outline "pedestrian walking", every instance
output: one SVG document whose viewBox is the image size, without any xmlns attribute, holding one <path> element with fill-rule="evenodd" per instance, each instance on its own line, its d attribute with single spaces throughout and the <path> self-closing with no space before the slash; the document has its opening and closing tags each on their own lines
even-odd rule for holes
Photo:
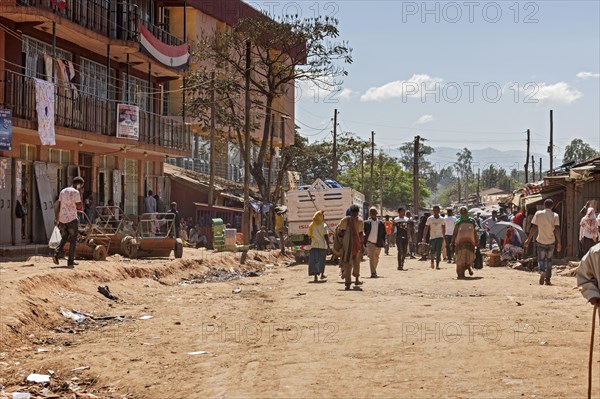
<svg viewBox="0 0 600 399">
<path fill-rule="evenodd" d="M 439 270 L 439 266 L 441 259 L 442 242 L 444 238 L 444 232 L 445 228 L 444 219 L 440 215 L 440 207 L 436 204 L 433 208 L 433 215 L 428 218 L 425 225 L 424 236 L 425 238 L 429 232 L 430 236 L 429 241 L 430 246 L 431 268 L 434 269 L 434 260 L 435 262 L 435 268 Z"/>
<path fill-rule="evenodd" d="M 417 229 L 417 242 L 420 243 L 429 242 L 429 235 L 425 228 L 428 218 L 432 215 L 428 212 L 426 212 L 420 217 Z M 420 261 L 424 261 L 427 260 L 428 253 L 418 253 L 422 255 Z"/>
<path fill-rule="evenodd" d="M 457 218 L 453 214 L 453 210 L 450 208 L 448 208 L 446 217 L 444 218 L 445 226 L 445 233 L 446 255 L 446 259 L 448 263 L 452 263 L 454 255 L 454 249 L 452 241 L 455 225 Z"/>
<path fill-rule="evenodd" d="M 409 240 L 409 225 L 410 219 L 406 215 L 406 210 L 401 206 L 398 210 L 398 217 L 394 218 L 394 223 L 396 230 L 396 244 L 398 251 L 398 270 L 404 270 L 404 264 L 406 256 L 407 256 Z"/>
<path fill-rule="evenodd" d="M 275 223 L 275 231 L 278 237 L 282 256 L 283 255 L 286 255 L 285 244 L 285 214 L 287 211 L 287 207 L 281 206 L 276 208 Z"/>
<path fill-rule="evenodd" d="M 309 263 L 308 268 L 309 276 L 314 276 L 314 282 L 319 282 L 319 274 L 321 280 L 325 281 L 327 277 L 324 272 L 327 253 L 330 248 L 327 225 L 324 221 L 324 211 L 316 211 L 308 228 L 308 235 L 311 241 L 311 247 L 309 255 Z"/>
<path fill-rule="evenodd" d="M 487 239 L 490 251 L 492 248 L 494 243 L 496 243 L 500 250 L 501 246 L 497 238 L 494 234 L 488 233 L 495 225 L 499 220 L 497 211 L 493 209 L 491 216 L 482 222 L 482 226 L 485 230 L 487 235 Z"/>
<path fill-rule="evenodd" d="M 385 254 L 389 256 L 389 248 L 394 246 L 393 234 L 394 228 L 394 222 L 391 220 L 389 215 L 386 215 L 385 218 L 384 225 L 386 233 L 385 244 Z"/>
<path fill-rule="evenodd" d="M 455 223 L 451 244 L 456 250 L 455 257 L 457 276 L 458 280 L 465 278 L 465 273 L 468 269 L 470 275 L 473 275 L 472 267 L 476 258 L 476 252 L 478 241 L 478 237 L 477 233 L 478 227 L 475 219 L 469 217 L 467 208 L 463 206 L 460 208 L 459 215 Z"/>
<path fill-rule="evenodd" d="M 60 193 L 57 206 L 55 212 L 55 225 L 59 228 L 61 235 L 61 240 L 53 256 L 53 261 L 57 266 L 59 263 L 59 259 L 64 256 L 64 247 L 69 241 L 69 251 L 67 265 L 68 268 L 73 268 L 77 265 L 74 261 L 75 250 L 77 241 L 79 222 L 77 212 L 78 204 L 81 205 L 81 199 L 80 190 L 84 184 L 84 179 L 80 177 L 75 177 L 72 182 L 72 186 L 64 188 Z"/>
<path fill-rule="evenodd" d="M 362 258 L 364 233 L 364 223 L 362 219 L 359 215 L 361 209 L 356 205 L 350 206 L 350 215 L 342 219 L 337 227 L 338 235 L 342 240 L 342 244 L 340 260 L 340 265 L 343 272 L 342 276 L 345 280 L 345 289 L 350 290 L 352 276 L 355 276 L 355 289 L 359 289 L 363 282 L 359 280 L 360 274 L 360 262 Z"/>
<path fill-rule="evenodd" d="M 588 252 L 591 247 L 595 245 L 598 240 L 599 234 L 598 221 L 596 217 L 595 211 L 593 207 L 589 207 L 587 210 L 586 215 L 581 219 L 580 224 L 579 240 L 581 244 L 582 254 L 584 255 Z"/>
<path fill-rule="evenodd" d="M 407 211 L 405 216 L 409 219 L 408 224 L 408 254 L 411 259 L 415 259 L 416 245 L 416 224 L 417 218 L 415 215 L 414 219 L 409 211 Z"/>
<path fill-rule="evenodd" d="M 552 267 L 552 257 L 554 253 L 555 245 L 557 251 L 560 252 L 561 248 L 559 224 L 559 217 L 552 209 L 554 204 L 552 199 L 546 199 L 544 203 L 544 209 L 536 212 L 531 222 L 531 227 L 529 235 L 523 246 L 527 248 L 535 235 L 537 243 L 538 266 L 540 275 L 539 280 L 539 285 L 551 285 Z"/>
<path fill-rule="evenodd" d="M 385 244 L 386 233 L 384 225 L 377 217 L 377 209 L 373 207 L 369 211 L 370 218 L 364 223 L 364 229 L 365 245 L 370 266 L 371 278 L 378 278 L 377 269 L 380 253 Z"/>
</svg>

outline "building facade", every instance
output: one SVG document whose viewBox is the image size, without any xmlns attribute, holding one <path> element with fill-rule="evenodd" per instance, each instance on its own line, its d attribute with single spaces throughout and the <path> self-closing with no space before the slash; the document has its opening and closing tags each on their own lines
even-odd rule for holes
<svg viewBox="0 0 600 399">
<path fill-rule="evenodd" d="M 53 226 L 55 202 L 61 189 L 70 184 L 73 177 L 82 176 L 85 180 L 84 196 L 93 206 L 114 204 L 123 208 L 126 214 L 143 213 L 143 196 L 149 190 L 161 194 L 163 187 L 163 164 L 168 157 L 190 157 L 192 148 L 191 128 L 182 119 L 182 98 L 172 97 L 173 83 L 181 80 L 188 62 L 188 48 L 182 36 L 171 34 L 171 14 L 184 11 L 183 3 L 166 6 L 152 0 L 119 1 L 107 0 L 0 0 L 0 110 L 3 126 L 0 130 L 0 216 L 3 222 L 0 244 L 46 243 Z M 18 219 L 15 215 L 17 200 L 28 214 Z"/>
</svg>

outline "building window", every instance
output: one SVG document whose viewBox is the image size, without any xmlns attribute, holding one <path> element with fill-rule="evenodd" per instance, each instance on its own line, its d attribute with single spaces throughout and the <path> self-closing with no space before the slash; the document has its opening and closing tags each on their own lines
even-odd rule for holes
<svg viewBox="0 0 600 399">
<path fill-rule="evenodd" d="M 80 67 L 81 83 L 81 91 L 84 95 L 93 96 L 103 99 L 110 99 L 114 98 L 113 94 L 115 90 L 113 84 L 107 85 L 107 66 L 81 57 Z M 111 69 L 111 77 L 114 76 L 114 70 Z"/>
<path fill-rule="evenodd" d="M 142 110 L 147 111 L 151 111 L 150 105 L 151 101 L 149 101 L 150 95 L 150 88 L 147 80 L 143 80 L 129 75 L 129 87 L 128 94 L 126 90 L 123 90 L 122 95 L 122 100 L 130 104 L 136 105 Z M 126 75 L 124 75 L 124 79 L 126 82 Z"/>
<path fill-rule="evenodd" d="M 52 58 L 53 52 L 52 45 L 23 35 L 22 42 L 22 51 L 25 55 L 25 75 L 29 77 L 42 78 L 49 78 L 52 74 Z M 56 47 L 56 58 L 72 61 L 72 54 Z"/>
<path fill-rule="evenodd" d="M 36 159 L 36 147 L 35 145 L 25 144 L 21 144 L 20 147 L 20 158 L 27 161 L 35 161 Z"/>
<path fill-rule="evenodd" d="M 70 164 L 70 151 L 66 150 L 54 149 L 49 149 L 49 162 L 57 164 L 66 165 Z"/>
</svg>

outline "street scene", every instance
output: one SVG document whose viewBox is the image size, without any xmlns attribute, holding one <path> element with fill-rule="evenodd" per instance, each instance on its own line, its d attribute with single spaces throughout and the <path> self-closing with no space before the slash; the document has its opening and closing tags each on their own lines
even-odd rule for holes
<svg viewBox="0 0 600 399">
<path fill-rule="evenodd" d="M 4 392 L 26 391 L 39 398 L 45 386 L 57 397 L 148 398 L 189 396 L 196 397 L 465 397 L 543 397 L 570 398 L 585 397 L 591 314 L 572 277 L 556 276 L 552 287 L 538 285 L 537 273 L 501 267 L 485 267 L 468 280 L 456 281 L 455 266 L 442 262 L 440 270 L 432 270 L 427 262 L 409 259 L 403 271 L 397 271 L 394 247 L 388 256 L 382 255 L 377 279 L 364 278 L 363 291 L 346 292 L 335 265 L 326 266 L 327 282 L 311 284 L 306 267 L 267 252 L 254 254 L 258 259 L 241 268 L 235 255 L 208 255 L 193 249 L 181 260 L 161 261 L 164 265 L 142 260 L 131 261 L 83 262 L 75 270 L 53 269 L 47 259 L 28 266 L 24 261 L 2 263 L 3 318 L 4 338 L 0 349 Z M 30 373 L 48 374 L 52 370 L 49 385 L 25 382 Z M 59 313 L 62 309 L 89 315 L 80 324 Z M 96 291 L 101 281 L 119 300 L 111 300 Z M 234 274 L 259 274 L 221 282 L 232 267 Z M 594 398 L 600 393 L 600 385 L 594 384 Z M 540 377 L 539 364 L 544 363 L 544 375 Z"/>
<path fill-rule="evenodd" d="M 507 2 L 319 1 L 171 0 L 0 0 L 0 399 L 309 398 L 590 398 L 600 396 L 600 5 L 599 1 Z"/>
</svg>

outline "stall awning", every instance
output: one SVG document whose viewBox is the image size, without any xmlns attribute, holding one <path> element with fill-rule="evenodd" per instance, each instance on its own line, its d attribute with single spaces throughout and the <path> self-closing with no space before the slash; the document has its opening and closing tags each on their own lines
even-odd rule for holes
<svg viewBox="0 0 600 399">
<path fill-rule="evenodd" d="M 563 190 L 553 190 L 555 191 L 543 192 L 543 193 L 526 196 L 524 199 L 524 206 L 532 205 L 554 196 L 563 192 Z"/>
</svg>

